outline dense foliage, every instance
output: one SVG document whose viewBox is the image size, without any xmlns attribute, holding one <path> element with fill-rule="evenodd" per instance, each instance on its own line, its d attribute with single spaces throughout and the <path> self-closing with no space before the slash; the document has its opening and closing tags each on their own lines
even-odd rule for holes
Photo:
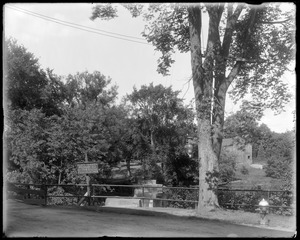
<svg viewBox="0 0 300 240">
<path fill-rule="evenodd" d="M 143 36 L 162 54 L 158 62 L 158 72 L 166 76 L 173 62 L 172 55 L 176 49 L 182 52 L 191 51 L 192 77 L 195 93 L 196 116 L 198 125 L 197 132 L 193 122 L 194 115 L 190 106 L 185 106 L 172 89 L 161 86 L 142 86 L 140 90 L 134 89 L 123 104 L 116 104 L 117 88 L 110 85 L 110 78 L 104 76 L 98 71 L 93 73 L 83 72 L 63 79 L 53 74 L 51 70 L 45 71 L 39 68 L 38 60 L 22 46 L 10 39 L 5 42 L 5 55 L 7 62 L 5 75 L 7 104 L 5 111 L 7 131 L 5 133 L 9 178 L 24 182 L 70 183 L 79 182 L 83 177 L 76 174 L 76 163 L 84 160 L 84 156 L 99 163 L 102 176 L 110 177 L 112 168 L 124 159 L 127 163 L 128 177 L 133 177 L 130 170 L 130 162 L 134 160 L 140 161 L 142 168 L 137 177 L 158 179 L 162 182 L 174 185 L 188 185 L 214 171 L 225 181 L 231 180 L 235 167 L 231 157 L 220 155 L 222 139 L 225 134 L 245 135 L 249 141 L 256 143 L 255 152 L 267 154 L 275 147 L 268 135 L 260 135 L 254 120 L 261 115 L 262 110 L 268 108 L 278 111 L 288 102 L 290 97 L 287 86 L 281 79 L 288 66 L 293 60 L 295 51 L 294 36 L 294 12 L 282 12 L 276 4 L 267 3 L 258 8 L 248 4 L 220 3 L 211 4 L 205 3 L 196 5 L 174 4 L 123 5 L 136 17 L 142 15 L 147 22 Z M 251 102 L 245 102 L 245 107 L 251 112 L 237 112 L 237 120 L 228 121 L 227 132 L 223 132 L 225 101 L 229 85 L 233 87 L 230 93 L 237 100 L 248 94 L 252 95 Z M 272 160 L 272 155 L 268 155 L 268 165 L 266 171 L 269 176 L 290 179 L 289 165 L 292 156 L 284 153 L 278 158 Z M 219 204 L 216 195 L 211 191 L 206 181 L 199 181 L 199 204 L 214 206 Z M 117 9 L 110 4 L 95 6 L 91 18 L 111 19 L 117 16 Z M 196 133 L 198 137 L 198 163 L 185 154 L 186 136 Z M 202 16 L 204 12 L 210 17 L 206 51 L 201 40 Z M 287 18 L 278 25 L 276 21 L 278 16 Z M 199 170 L 198 178 L 193 174 L 195 169 Z M 268 151 L 259 151 L 266 147 Z"/>
<path fill-rule="evenodd" d="M 175 61 L 172 56 L 177 50 L 181 52 L 190 52 L 191 56 L 192 79 L 194 90 L 197 125 L 197 131 L 199 152 L 198 156 L 199 164 L 199 179 L 203 178 L 199 183 L 199 207 L 214 207 L 218 205 L 217 197 L 211 189 L 205 178 L 207 174 L 219 172 L 219 162 L 222 142 L 225 111 L 226 97 L 229 86 L 233 87 L 229 94 L 237 101 L 247 95 L 251 96 L 248 106 L 259 115 L 263 109 L 269 108 L 278 112 L 290 99 L 287 84 L 282 81 L 282 77 L 295 56 L 295 18 L 294 11 L 284 11 L 277 3 L 264 3 L 259 6 L 243 3 L 197 3 L 193 4 L 163 3 L 151 3 L 149 4 L 122 4 L 135 17 L 142 16 L 146 23 L 143 35 L 155 48 L 161 55 L 158 60 L 157 71 L 163 75 L 168 75 L 171 66 Z M 98 4 L 93 7 L 91 19 L 112 19 L 118 16 L 118 9 L 116 5 L 110 4 Z M 209 19 L 208 24 L 204 24 L 203 18 L 205 14 Z M 207 26 L 207 34 L 202 30 Z M 285 18 L 279 20 L 279 16 Z"/>
<path fill-rule="evenodd" d="M 263 163 L 266 176 L 282 180 L 282 184 L 281 188 L 285 190 L 292 190 L 295 186 L 295 170 L 294 172 L 296 162 L 295 157 L 295 134 L 292 130 L 284 133 L 277 133 L 273 132 L 264 124 L 258 124 L 258 122 L 253 114 L 241 110 L 234 114 L 227 117 L 224 126 L 225 137 L 228 138 L 237 136 L 246 140 L 245 143 L 251 143 L 253 148 L 253 161 L 259 163 Z"/>
<path fill-rule="evenodd" d="M 5 89 L 4 93 L 5 99 L 9 99 L 8 106 L 12 109 L 19 109 L 30 110 L 35 108 L 40 109 L 48 116 L 60 113 L 59 109 L 59 105 L 61 89 L 61 85 L 58 81 L 54 79 L 53 73 L 48 69 L 45 71 L 41 69 L 37 58 L 23 46 L 17 44 L 16 40 L 10 38 L 5 41 L 4 45 L 5 69 L 4 76 L 6 80 L 4 85 Z"/>
<path fill-rule="evenodd" d="M 265 167 L 266 176 L 274 178 L 281 179 L 282 181 L 282 189 L 287 190 L 295 190 L 296 178 L 295 179 L 296 174 L 296 170 L 295 145 L 295 137 L 294 132 L 290 131 L 285 133 L 279 134 L 273 133 L 272 139 L 269 139 L 269 143 L 266 147 L 264 153 L 267 160 L 267 164 Z"/>
<path fill-rule="evenodd" d="M 177 166 L 177 160 L 185 152 L 184 147 L 187 135 L 195 130 L 193 122 L 193 112 L 191 106 L 185 106 L 182 99 L 178 98 L 179 92 L 174 92 L 171 87 L 166 88 L 161 85 L 142 86 L 140 90 L 134 89 L 132 93 L 127 96 L 121 104 L 116 104 L 117 86 L 111 86 L 111 79 L 96 71 L 92 73 L 85 72 L 69 75 L 64 79 L 53 74 L 51 70 L 47 70 L 47 75 L 39 67 L 37 59 L 22 46 L 18 45 L 16 41 L 10 39 L 6 41 L 5 49 L 9 56 L 5 79 L 8 87 L 6 91 L 5 126 L 7 176 L 9 180 L 26 183 L 42 183 L 55 184 L 78 183 L 84 180 L 84 176 L 78 175 L 76 163 L 85 161 L 85 157 L 90 161 L 97 162 L 99 166 L 99 174 L 92 177 L 92 182 L 97 183 L 98 178 L 110 178 L 112 174 L 112 168 L 118 165 L 122 160 L 126 161 L 128 169 L 128 178 L 156 179 L 160 182 L 178 184 L 190 178 L 188 169 L 174 177 L 170 172 Z M 130 163 L 137 160 L 142 167 L 135 175 L 131 174 Z M 26 70 L 32 78 L 28 78 L 19 62 L 29 60 Z M 53 105 L 37 105 L 43 103 L 42 99 L 53 99 Z M 24 91 L 29 96 L 19 95 L 17 91 Z M 188 160 L 185 165 L 190 169 Z M 20 103 L 26 98 L 26 104 Z"/>
</svg>

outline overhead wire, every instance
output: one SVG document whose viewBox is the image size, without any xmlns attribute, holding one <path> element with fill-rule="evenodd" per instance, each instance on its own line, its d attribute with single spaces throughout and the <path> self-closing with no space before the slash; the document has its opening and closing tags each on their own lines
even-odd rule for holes
<svg viewBox="0 0 300 240">
<path fill-rule="evenodd" d="M 144 39 L 136 37 L 120 34 L 106 31 L 81 25 L 78 24 L 65 21 L 50 17 L 40 14 L 27 10 L 14 6 L 6 6 L 6 8 L 7 8 L 24 13 L 41 19 L 59 24 L 77 29 L 101 35 L 118 39 L 133 42 L 147 45 L 152 46 L 151 44 L 134 40 L 122 38 L 123 37 L 130 38 L 141 40 L 145 40 Z M 108 35 L 108 34 L 103 33 L 101 32 L 106 32 L 106 33 L 118 35 L 118 36 Z M 122 37 L 117 37 L 121 35 Z"/>
<path fill-rule="evenodd" d="M 77 26 L 86 28 L 102 32 L 107 32 L 105 33 L 113 34 L 126 37 L 128 38 L 132 38 L 140 40 L 144 40 L 144 38 L 137 37 L 126 35 L 115 33 L 99 29 L 95 28 L 93 28 L 89 27 L 74 23 L 69 22 L 62 20 L 61 20 L 44 15 L 40 14 L 27 10 L 14 6 L 13 7 L 22 11 L 37 15 L 42 17 L 50 19 L 55 20 L 69 24 L 75 25 Z"/>
</svg>

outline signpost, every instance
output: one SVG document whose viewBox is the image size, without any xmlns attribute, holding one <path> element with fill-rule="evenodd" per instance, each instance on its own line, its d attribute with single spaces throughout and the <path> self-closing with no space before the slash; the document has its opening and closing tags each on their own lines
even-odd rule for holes
<svg viewBox="0 0 300 240">
<path fill-rule="evenodd" d="M 86 196 L 87 196 L 89 201 L 88 201 L 90 206 L 90 178 L 88 174 L 98 173 L 98 163 L 88 162 L 87 152 L 85 152 L 85 162 L 79 163 L 77 163 L 77 170 L 78 174 L 84 174 L 86 175 L 87 191 L 85 195 Z M 84 197 L 79 201 L 78 205 L 79 205 L 84 201 L 85 197 Z"/>
<path fill-rule="evenodd" d="M 77 168 L 78 174 L 87 174 L 98 173 L 98 163 L 77 163 Z"/>
</svg>

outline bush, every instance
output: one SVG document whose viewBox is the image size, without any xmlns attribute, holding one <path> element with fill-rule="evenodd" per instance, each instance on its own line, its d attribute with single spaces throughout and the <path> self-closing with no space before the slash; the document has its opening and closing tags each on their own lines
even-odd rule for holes
<svg viewBox="0 0 300 240">
<path fill-rule="evenodd" d="M 272 156 L 274 157 L 270 157 L 267 161 L 267 165 L 265 166 L 265 170 L 266 176 L 279 179 L 283 177 L 287 171 L 290 171 L 290 159 L 286 158 L 288 157 L 284 157 Z"/>
<path fill-rule="evenodd" d="M 283 208 L 288 206 L 292 206 L 293 195 L 286 192 L 270 192 L 269 195 L 267 193 L 258 191 L 253 191 L 249 192 L 243 191 L 236 192 L 232 191 L 219 191 L 218 194 L 219 205 L 224 208 L 229 209 L 238 210 L 242 210 L 250 212 L 256 212 L 257 206 L 262 199 L 262 198 L 266 199 L 271 206 L 284 206 L 282 207 L 274 208 L 270 208 L 270 212 L 274 214 L 283 215 L 290 215 L 294 214 L 292 210 L 288 208 Z M 258 190 L 258 187 L 253 187 L 252 190 Z M 238 204 L 243 205 L 245 206 L 239 206 Z"/>
<path fill-rule="evenodd" d="M 282 189 L 285 190 L 291 190 L 294 188 L 293 183 L 293 175 L 295 175 L 295 173 L 292 168 L 292 157 L 290 156 L 272 156 L 274 157 L 270 157 L 267 161 L 267 164 L 264 169 L 267 177 L 270 177 L 283 180 L 282 181 Z"/>
<path fill-rule="evenodd" d="M 232 152 L 222 149 L 221 156 L 220 154 L 219 173 L 219 180 L 222 182 L 229 182 L 234 180 L 235 179 L 236 163 L 237 155 Z"/>
<path fill-rule="evenodd" d="M 165 177 L 166 181 L 165 181 L 167 185 L 176 186 L 184 186 L 186 187 L 198 183 L 198 163 L 197 159 L 190 158 L 187 154 L 174 154 L 174 156 L 168 158 L 167 162 L 166 163 L 166 172 Z"/>
<path fill-rule="evenodd" d="M 287 192 L 273 192 L 275 193 L 271 193 L 268 200 L 269 204 L 275 206 L 284 206 L 279 208 L 274 208 L 272 209 L 272 213 L 280 215 L 291 216 L 293 213 L 292 209 L 286 208 L 284 207 L 291 206 L 292 204 L 292 195 Z"/>
<path fill-rule="evenodd" d="M 245 211 L 254 212 L 257 207 L 254 205 L 258 205 L 258 204 L 262 197 L 261 192 L 248 192 L 240 191 L 242 192 L 226 191 L 219 191 L 218 194 L 219 205 L 227 209 L 232 209 L 236 210 L 240 209 Z M 245 206 L 239 206 L 240 203 L 240 205 L 245 204 Z"/>
<path fill-rule="evenodd" d="M 198 201 L 198 198 L 197 189 L 193 190 L 194 189 L 184 189 L 170 188 L 166 190 L 164 190 L 163 194 L 163 198 L 170 199 L 179 200 L 183 200 Z M 191 202 L 171 201 L 164 201 L 166 202 L 162 205 L 165 207 L 181 208 L 188 209 L 195 209 L 196 203 Z"/>
<path fill-rule="evenodd" d="M 57 186 L 50 188 L 49 187 L 47 193 L 48 197 L 47 198 L 47 204 L 50 205 L 74 205 L 76 202 L 77 204 L 77 197 L 70 197 L 73 196 L 72 194 L 68 193 L 61 187 L 55 187 Z M 55 196 L 67 196 L 65 197 L 54 197 Z M 53 197 L 51 197 L 52 195 Z"/>
</svg>

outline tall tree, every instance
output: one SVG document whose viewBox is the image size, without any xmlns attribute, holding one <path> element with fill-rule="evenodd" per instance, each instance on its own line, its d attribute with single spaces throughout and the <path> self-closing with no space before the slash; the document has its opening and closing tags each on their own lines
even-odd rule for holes
<svg viewBox="0 0 300 240">
<path fill-rule="evenodd" d="M 59 106 L 62 100 L 61 89 L 62 85 L 57 76 L 54 75 L 51 70 L 47 69 L 47 72 L 41 69 L 37 58 L 23 46 L 18 44 L 15 39 L 10 38 L 5 40 L 4 51 L 5 62 L 4 63 L 4 94 L 6 102 L 6 106 L 12 109 L 19 109 L 30 110 L 36 108 L 42 109 L 43 112 L 48 116 L 60 113 Z"/>
<path fill-rule="evenodd" d="M 10 102 L 13 109 L 19 108 L 29 110 L 33 108 L 38 107 L 41 101 L 41 91 L 47 82 L 46 80 L 45 73 L 41 70 L 39 65 L 38 60 L 32 53 L 28 52 L 24 46 L 18 45 L 16 40 L 10 38 L 5 41 L 5 55 L 6 59 L 5 64 L 5 77 L 7 86 L 7 97 Z"/>
<path fill-rule="evenodd" d="M 125 118 L 121 107 L 115 105 L 114 102 L 117 95 L 116 86 L 109 87 L 110 80 L 98 72 L 90 73 L 86 72 L 76 75 L 75 88 L 70 87 L 68 80 L 65 85 L 51 70 L 47 70 L 47 79 L 49 80 L 41 91 L 41 99 L 48 103 L 47 110 L 51 110 L 50 106 L 60 105 L 60 114 L 50 114 L 50 117 L 45 113 L 43 108 L 39 109 L 34 106 L 28 110 L 17 107 L 14 109 L 9 109 L 6 114 L 7 126 L 5 137 L 7 141 L 7 154 L 9 170 L 17 170 L 10 175 L 18 176 L 21 181 L 30 181 L 36 183 L 43 182 L 54 183 L 73 182 L 77 179 L 76 172 L 76 162 L 82 162 L 87 152 L 89 159 L 99 162 L 103 166 L 110 166 L 115 165 L 117 161 L 120 161 L 120 151 L 117 146 L 121 138 L 121 133 L 122 123 Z M 77 96 L 78 102 L 74 101 Z"/>
<path fill-rule="evenodd" d="M 141 134 L 142 132 L 145 138 L 149 141 L 151 148 L 152 155 L 151 159 L 162 164 L 162 171 L 165 172 L 166 163 L 168 158 L 173 158 L 184 151 L 184 146 L 186 142 L 186 136 L 194 132 L 194 126 L 193 122 L 194 118 L 192 107 L 184 104 L 182 99 L 178 97 L 180 91 L 173 91 L 171 87 L 165 87 L 161 84 L 154 86 L 152 83 L 148 85 L 142 85 L 138 91 L 135 87 L 132 93 L 126 96 L 128 104 L 131 108 L 132 118 L 135 119 Z"/>
<path fill-rule="evenodd" d="M 113 104 L 116 99 L 117 93 L 117 86 L 111 86 L 108 88 L 111 82 L 111 78 L 105 76 L 98 71 L 94 71 L 93 73 L 85 72 L 78 73 L 74 75 L 68 75 L 66 79 L 65 90 L 65 96 L 67 104 L 71 107 L 75 106 L 79 106 L 84 107 L 91 103 L 99 103 L 107 106 Z"/>
<path fill-rule="evenodd" d="M 226 94 L 230 85 L 234 87 L 232 94 L 238 98 L 245 96 L 249 91 L 252 95 L 251 107 L 279 109 L 290 99 L 287 93 L 287 86 L 282 82 L 281 77 L 294 57 L 295 45 L 295 24 L 294 9 L 289 12 L 282 12 L 279 4 L 267 3 L 260 6 L 256 6 L 243 3 L 224 3 L 170 4 L 160 3 L 158 4 L 124 4 L 134 17 L 142 15 L 147 22 L 143 35 L 150 42 L 162 53 L 158 66 L 158 71 L 164 75 L 168 74 L 168 70 L 173 62 L 172 55 L 176 48 L 182 52 L 191 52 L 192 77 L 193 82 L 198 125 L 199 177 L 199 201 L 198 208 L 211 207 L 218 205 L 216 194 L 210 189 L 210 185 L 206 180 L 206 175 L 218 171 L 218 159 L 220 155 L 223 134 L 224 114 Z M 109 19 L 117 17 L 117 8 L 109 4 L 94 6 L 91 20 L 98 18 Z M 204 25 L 202 16 L 204 12 L 209 16 L 207 42 L 205 52 L 201 37 Z"/>
<path fill-rule="evenodd" d="M 192 124 L 192 114 L 189 110 L 188 106 L 184 106 L 183 100 L 178 97 L 179 91 L 173 91 L 171 87 L 165 87 L 160 84 L 155 86 L 154 86 L 152 82 L 149 86 L 143 85 L 139 91 L 135 87 L 131 94 L 127 95 L 127 98 L 131 104 L 133 112 L 133 116 L 144 120 L 149 127 L 149 137 L 151 145 L 154 151 L 156 148 L 156 143 L 158 140 L 158 131 L 164 127 L 169 128 L 174 125 L 178 122 L 182 122 L 183 120 L 187 120 Z"/>
</svg>

